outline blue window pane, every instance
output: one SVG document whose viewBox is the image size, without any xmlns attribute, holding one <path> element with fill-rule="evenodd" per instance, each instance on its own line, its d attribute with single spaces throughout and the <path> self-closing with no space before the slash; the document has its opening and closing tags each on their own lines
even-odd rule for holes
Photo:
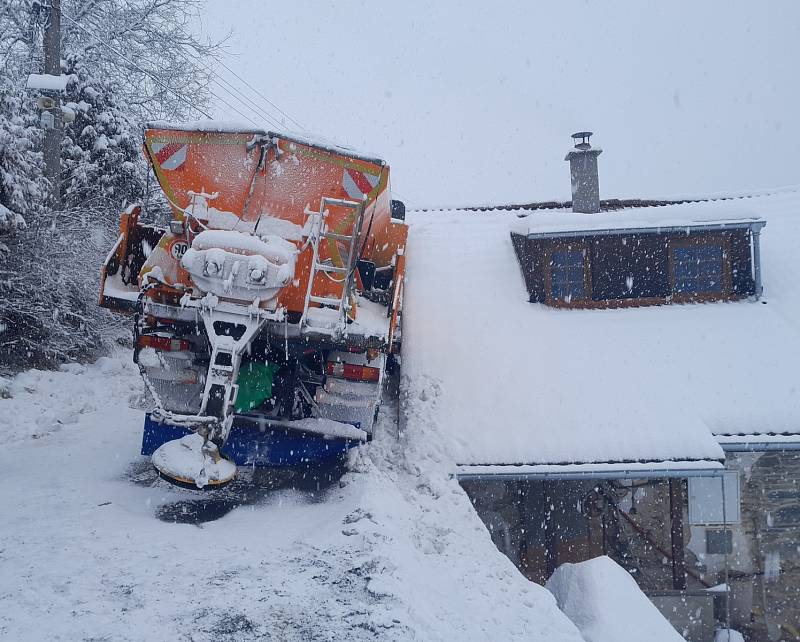
<svg viewBox="0 0 800 642">
<path fill-rule="evenodd" d="M 675 293 L 723 293 L 723 248 L 719 245 L 697 245 L 673 248 L 673 259 L 675 283 L 674 289 Z"/>
<path fill-rule="evenodd" d="M 550 262 L 551 274 L 551 296 L 557 299 L 568 300 L 583 298 L 585 293 L 584 274 L 584 254 L 582 250 L 557 250 L 552 253 Z"/>
</svg>

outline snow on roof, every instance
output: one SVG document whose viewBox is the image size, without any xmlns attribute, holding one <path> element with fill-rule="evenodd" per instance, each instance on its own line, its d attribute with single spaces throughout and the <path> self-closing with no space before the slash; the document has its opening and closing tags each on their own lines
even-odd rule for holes
<svg viewBox="0 0 800 642">
<path fill-rule="evenodd" d="M 68 84 L 72 76 L 68 75 L 34 74 L 28 76 L 26 87 L 29 89 L 35 89 L 48 91 L 65 92 Z"/>
<path fill-rule="evenodd" d="M 239 121 L 213 120 L 204 120 L 181 123 L 175 123 L 161 120 L 146 123 L 146 128 L 190 132 L 219 133 L 238 133 L 274 136 L 305 145 L 312 146 L 355 158 L 382 164 L 386 164 L 378 155 L 364 152 L 360 152 L 351 148 L 334 142 L 322 136 L 309 133 L 285 132 L 277 132 Z"/>
<path fill-rule="evenodd" d="M 762 264 L 765 289 L 763 300 L 603 310 L 564 310 L 530 303 L 508 232 L 520 221 L 508 212 L 410 212 L 403 336 L 405 374 L 432 378 L 442 387 L 437 420 L 459 465 L 520 465 L 611 462 L 683 461 L 722 458 L 721 450 L 713 434 L 800 433 L 800 386 L 797 382 L 797 365 L 800 361 L 800 289 L 796 249 L 800 241 L 800 189 L 749 200 L 745 215 L 741 203 L 725 201 L 587 215 L 536 213 L 526 219 L 555 227 L 560 218 L 568 228 L 578 216 L 583 227 L 593 215 L 603 227 L 661 220 L 725 220 L 762 216 L 769 223 L 762 235 Z"/>
<path fill-rule="evenodd" d="M 277 132 L 273 132 L 275 135 L 294 142 L 324 149 L 340 154 L 381 164 L 386 164 L 378 154 L 364 151 L 359 151 L 352 148 L 333 141 L 323 136 L 306 132 L 301 133 L 295 132 L 288 131 L 281 133 Z"/>
<path fill-rule="evenodd" d="M 676 204 L 654 207 L 634 208 L 590 214 L 559 210 L 553 211 L 538 211 L 531 213 L 521 210 L 515 212 L 519 218 L 511 225 L 511 230 L 517 233 L 531 236 L 583 232 L 590 234 L 602 231 L 623 230 L 650 230 L 707 227 L 739 227 L 764 223 L 754 209 L 754 204 L 749 200 L 746 205 L 741 201 L 721 201 L 725 204 L 717 214 L 709 211 L 709 202 Z"/>
<path fill-rule="evenodd" d="M 213 120 L 209 119 L 182 123 L 178 123 L 162 120 L 147 122 L 145 126 L 149 129 L 162 129 L 178 131 L 195 132 L 230 133 L 267 134 L 266 130 L 245 122 L 235 121 Z"/>
</svg>

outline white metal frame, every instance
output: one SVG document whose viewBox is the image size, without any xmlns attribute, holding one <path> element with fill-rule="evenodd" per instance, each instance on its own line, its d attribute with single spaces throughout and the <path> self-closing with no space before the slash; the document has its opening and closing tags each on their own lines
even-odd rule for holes
<svg viewBox="0 0 800 642">
<path fill-rule="evenodd" d="M 362 226 L 366 200 L 360 202 L 342 199 L 323 197 L 320 202 L 319 212 L 316 212 L 307 207 L 304 212 L 310 219 L 309 238 L 312 248 L 312 262 L 300 324 L 301 332 L 308 324 L 308 315 L 311 302 L 332 307 L 337 310 L 337 323 L 335 329 L 337 333 L 343 332 L 347 323 L 347 313 L 353 307 L 350 302 L 354 280 L 355 264 L 357 256 L 357 248 Z M 346 265 L 341 267 L 324 264 L 319 261 L 319 243 L 324 239 L 338 240 L 348 245 L 348 254 Z M 352 233 L 348 235 L 328 231 L 327 220 L 329 206 L 352 208 L 355 212 Z M 340 298 L 313 296 L 313 287 L 319 272 L 326 273 L 337 273 L 342 275 L 342 293 Z"/>
</svg>

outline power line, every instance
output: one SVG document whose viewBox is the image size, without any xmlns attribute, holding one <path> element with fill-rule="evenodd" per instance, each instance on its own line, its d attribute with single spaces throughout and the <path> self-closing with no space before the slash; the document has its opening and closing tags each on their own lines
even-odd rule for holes
<svg viewBox="0 0 800 642">
<path fill-rule="evenodd" d="M 248 87 L 258 96 L 284 116 L 290 121 L 303 130 L 308 131 L 303 125 L 291 116 L 257 89 L 250 84 L 247 80 L 243 78 L 232 69 L 222 60 L 218 60 L 217 62 Z M 186 37 L 191 37 L 182 28 L 176 27 L 177 31 Z"/>
<path fill-rule="evenodd" d="M 246 80 L 241 77 L 226 64 L 220 60 L 219 63 L 220 64 L 264 100 L 293 123 L 305 131 L 306 129 L 303 125 L 284 111 L 260 92 L 255 88 Z"/>
<path fill-rule="evenodd" d="M 224 91 L 235 99 L 239 100 L 241 104 L 252 111 L 260 117 L 267 121 L 271 124 L 278 128 L 282 127 L 272 116 L 260 111 L 255 103 L 249 104 L 242 99 L 241 95 L 233 92 L 237 91 L 236 87 L 228 83 L 228 85 L 234 89 L 232 91 L 223 85 L 218 78 L 213 78 L 212 82 L 216 83 L 220 89 Z"/>
<path fill-rule="evenodd" d="M 264 101 L 297 126 L 304 131 L 308 131 L 304 126 L 267 97 L 231 68 L 222 60 L 218 60 L 217 62 Z M 191 36 L 184 31 L 184 30 L 177 26 L 177 31 L 187 37 Z M 273 121 L 279 128 L 281 125 Z M 185 48 L 187 46 L 182 44 Z"/>
<path fill-rule="evenodd" d="M 184 102 L 191 103 L 187 97 L 160 81 L 153 73 L 146 70 L 129 59 L 116 49 L 96 34 L 85 28 L 70 16 L 62 12 L 62 16 L 71 22 L 76 26 L 87 34 L 94 37 L 99 42 L 126 62 L 147 76 L 159 86 L 171 93 Z M 238 114 L 247 120 L 256 127 L 260 127 L 260 125 L 219 95 L 209 90 L 209 93 Z M 212 116 L 195 105 L 191 107 L 211 120 Z"/>
<path fill-rule="evenodd" d="M 238 88 L 223 77 L 218 77 L 212 67 L 197 60 L 193 63 L 210 73 L 211 82 L 215 82 L 219 87 L 223 91 L 241 104 L 245 108 L 249 110 L 259 118 L 263 119 L 278 128 L 281 128 L 281 124 L 272 115 L 265 111 Z M 101 31 L 103 27 L 95 21 L 89 20 L 87 15 L 85 21 L 96 30 Z M 178 43 L 179 46 L 191 55 L 192 51 L 189 46 L 183 43 Z M 188 34 L 179 29 L 179 33 L 188 37 Z M 224 101 L 220 96 L 210 91 L 217 98 Z M 185 56 L 181 59 L 188 62 L 188 57 Z"/>
</svg>

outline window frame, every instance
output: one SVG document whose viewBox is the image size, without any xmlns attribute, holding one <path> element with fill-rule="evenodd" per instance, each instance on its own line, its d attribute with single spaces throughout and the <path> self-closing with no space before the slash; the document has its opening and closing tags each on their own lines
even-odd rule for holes
<svg viewBox="0 0 800 642">
<path fill-rule="evenodd" d="M 687 522 L 692 526 L 730 527 L 741 523 L 742 518 L 741 511 L 741 475 L 739 471 L 734 469 L 725 469 L 722 474 L 725 479 L 725 498 L 722 492 L 722 482 L 720 477 L 689 477 L 687 487 Z M 711 484 L 711 491 L 719 494 L 717 503 L 709 505 L 701 499 L 709 499 L 710 495 L 699 497 L 698 492 L 709 489 L 703 487 Z M 722 518 L 722 506 L 725 502 L 725 519 Z M 730 500 L 728 504 L 726 498 Z"/>
<path fill-rule="evenodd" d="M 579 307 L 587 302 L 592 302 L 591 277 L 590 248 L 586 242 L 573 243 L 561 242 L 552 244 L 547 248 L 544 254 L 544 269 L 545 300 L 547 304 L 553 307 Z M 562 299 L 553 297 L 552 290 L 553 283 L 552 272 L 552 254 L 561 251 L 580 251 L 583 255 L 583 268 L 584 290 L 583 296 L 578 298 L 572 297 L 569 302 Z"/>
<path fill-rule="evenodd" d="M 668 260 L 669 278 L 671 294 L 670 299 L 674 302 L 704 302 L 729 300 L 732 296 L 731 256 L 730 239 L 726 236 L 718 235 L 705 235 L 693 238 L 692 237 L 680 238 L 670 237 L 668 245 Z M 676 292 L 676 283 L 674 250 L 678 248 L 704 247 L 702 246 L 720 247 L 722 251 L 721 264 L 721 273 L 722 283 L 720 292 Z"/>
</svg>

